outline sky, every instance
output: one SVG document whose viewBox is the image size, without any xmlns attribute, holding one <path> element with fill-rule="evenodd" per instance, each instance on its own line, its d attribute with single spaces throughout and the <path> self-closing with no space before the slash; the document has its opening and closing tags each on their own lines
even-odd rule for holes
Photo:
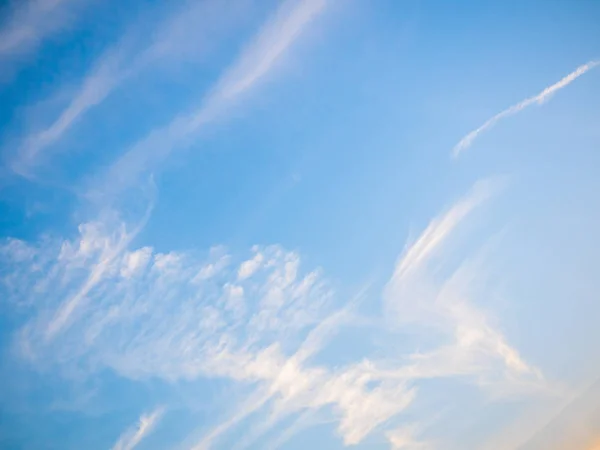
<svg viewBox="0 0 600 450">
<path fill-rule="evenodd" d="M 596 450 L 600 447 L 600 235 L 600 3 L 592 0 L 526 0 L 521 2 L 416 0 L 181 0 L 171 1 L 26 0 L 1 3 L 0 14 L 0 444 L 3 449 L 217 450 L 221 449 Z"/>
</svg>

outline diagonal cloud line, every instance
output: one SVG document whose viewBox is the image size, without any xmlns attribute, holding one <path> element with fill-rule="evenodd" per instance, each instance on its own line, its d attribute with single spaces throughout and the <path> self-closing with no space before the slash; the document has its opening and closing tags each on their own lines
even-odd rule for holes
<svg viewBox="0 0 600 450">
<path fill-rule="evenodd" d="M 394 271 L 393 278 L 401 278 L 422 265 L 430 256 L 434 252 L 439 249 L 450 234 L 459 224 L 459 223 L 477 207 L 492 196 L 495 192 L 501 189 L 504 184 L 502 178 L 479 180 L 473 187 L 469 195 L 459 201 L 443 215 L 434 219 L 421 234 L 418 239 L 405 249 Z"/>
<path fill-rule="evenodd" d="M 154 130 L 136 143 L 111 166 L 105 176 L 109 181 L 102 178 L 100 195 L 104 193 L 104 186 L 111 186 L 111 193 L 118 192 L 134 182 L 137 176 L 163 162 L 176 147 L 185 146 L 194 134 L 203 126 L 213 121 L 268 76 L 310 23 L 324 10 L 328 0 L 286 0 L 264 25 L 236 61 L 220 78 L 197 110 L 190 114 L 176 117 L 166 126 Z M 91 194 L 92 198 L 97 195 L 97 191 Z"/>
<path fill-rule="evenodd" d="M 536 104 L 540 105 L 549 100 L 552 95 L 565 87 L 587 72 L 600 64 L 600 61 L 596 60 L 582 65 L 556 83 L 546 88 L 536 95 L 528 98 L 506 109 L 489 119 L 481 126 L 466 135 L 456 144 L 452 150 L 452 155 L 455 159 L 464 151 L 469 148 L 477 137 L 482 133 L 493 127 L 496 123 L 503 119 L 516 114 L 529 106 Z"/>
<path fill-rule="evenodd" d="M 239 409 L 237 413 L 224 422 L 220 424 L 212 430 L 189 450 L 207 450 L 211 448 L 213 442 L 220 436 L 228 431 L 233 427 L 256 411 L 264 406 L 276 393 L 270 392 L 266 392 L 259 391 L 257 395 L 251 396 Z"/>
<path fill-rule="evenodd" d="M 413 380 L 454 376 L 474 376 L 481 384 L 492 373 L 491 368 L 498 363 L 504 365 L 504 375 L 496 386 L 502 389 L 502 382 L 511 390 L 530 389 L 540 392 L 550 392 L 556 388 L 553 383 L 548 383 L 537 368 L 528 364 L 500 331 L 491 324 L 486 314 L 470 301 L 475 292 L 471 287 L 479 275 L 481 263 L 480 258 L 469 257 L 452 269 L 451 273 L 438 279 L 433 263 L 440 264 L 448 256 L 443 252 L 452 235 L 472 211 L 501 187 L 496 179 L 480 180 L 466 196 L 459 200 L 447 211 L 434 219 L 413 244 L 406 249 L 396 265 L 393 275 L 384 289 L 384 305 L 400 324 L 411 324 L 429 331 L 433 329 L 450 338 L 448 343 L 425 353 L 416 352 L 409 358 L 410 364 L 389 370 L 374 369 L 377 377 L 382 378 Z"/>
<path fill-rule="evenodd" d="M 65 17 L 60 17 L 63 8 L 69 4 L 79 3 L 71 0 L 32 0 L 19 2 L 22 3 L 14 8 L 11 19 L 5 24 L 4 29 L 0 31 L 0 56 L 4 57 L 27 52 L 32 50 L 47 36 L 57 31 L 64 22 Z"/>
<path fill-rule="evenodd" d="M 126 71 L 118 68 L 124 58 L 123 52 L 116 52 L 107 56 L 93 69 L 91 74 L 86 78 L 77 94 L 70 103 L 48 127 L 33 135 L 28 136 L 12 164 L 12 169 L 18 174 L 27 178 L 31 178 L 30 170 L 45 148 L 60 140 L 63 135 L 72 127 L 74 123 L 90 109 L 104 101 L 117 86 L 130 74 L 136 71 L 136 67 Z"/>
<path fill-rule="evenodd" d="M 128 429 L 122 434 L 114 445 L 111 450 L 133 450 L 155 427 L 161 418 L 164 412 L 163 408 L 159 407 L 149 414 L 145 414 L 140 417 L 136 425 Z"/>
<path fill-rule="evenodd" d="M 154 205 L 150 204 L 147 209 L 143 217 L 136 227 L 129 233 L 125 232 L 115 247 L 101 255 L 100 259 L 91 270 L 86 280 L 75 294 L 61 304 L 58 310 L 46 328 L 45 339 L 49 341 L 66 326 L 71 316 L 94 287 L 100 283 L 113 262 L 123 253 L 131 242 L 141 231 L 145 227 Z"/>
<path fill-rule="evenodd" d="M 301 364 L 318 352 L 331 337 L 344 325 L 353 320 L 353 310 L 365 297 L 373 282 L 369 281 L 364 284 L 345 306 L 326 317 L 313 329 L 307 335 L 298 349 L 286 362 L 290 363 Z M 276 380 L 271 380 L 269 388 L 257 388 L 254 394 L 242 404 L 234 415 L 218 425 L 209 432 L 197 443 L 193 446 L 191 450 L 208 450 L 216 439 L 263 407 L 272 399 L 278 395 Z M 250 437 L 239 442 L 237 448 L 244 448 L 260 437 L 292 411 L 274 411 L 270 418 L 254 431 Z"/>
<path fill-rule="evenodd" d="M 201 40 L 198 36 L 186 34 L 193 22 L 196 30 L 199 19 L 211 20 L 220 7 L 218 2 L 214 0 L 201 2 L 184 2 L 184 6 L 180 8 L 157 26 L 156 35 L 145 47 L 136 50 L 136 37 L 139 33 L 134 26 L 111 48 L 103 54 L 87 73 L 75 95 L 70 102 L 48 126 L 28 136 L 19 150 L 12 164 L 13 171 L 26 178 L 33 178 L 32 170 L 46 148 L 57 142 L 85 115 L 104 101 L 117 89 L 133 76 L 161 60 L 172 56 L 174 47 L 178 45 L 183 37 L 194 40 Z M 206 26 L 198 28 L 205 30 Z"/>
<path fill-rule="evenodd" d="M 263 27 L 235 64 L 229 69 L 225 75 L 217 84 L 208 103 L 234 98 L 251 88 L 272 69 L 275 64 L 294 42 L 313 19 L 322 12 L 326 5 L 327 0 L 303 0 L 292 2 L 287 0 L 274 15 Z"/>
</svg>

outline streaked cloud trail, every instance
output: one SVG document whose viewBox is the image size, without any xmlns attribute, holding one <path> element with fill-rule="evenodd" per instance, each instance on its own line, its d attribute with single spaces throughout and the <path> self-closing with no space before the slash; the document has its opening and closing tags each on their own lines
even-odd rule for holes
<svg viewBox="0 0 600 450">
<path fill-rule="evenodd" d="M 461 374 L 468 374 L 481 379 L 496 376 L 491 369 L 497 361 L 504 366 L 508 378 L 512 378 L 508 391 L 522 387 L 545 390 L 547 385 L 538 369 L 529 365 L 509 343 L 503 334 L 491 325 L 488 317 L 471 302 L 476 291 L 473 286 L 475 280 L 482 278 L 481 263 L 476 256 L 464 259 L 458 266 L 450 268 L 450 273 L 441 280 L 431 266 L 435 264 L 438 270 L 446 265 L 449 258 L 445 248 L 455 239 L 453 235 L 473 211 L 500 188 L 501 181 L 492 179 L 479 181 L 464 198 L 458 201 L 444 213 L 433 219 L 425 230 L 405 252 L 396 265 L 393 275 L 384 290 L 384 304 L 390 317 L 399 325 L 415 325 L 430 333 L 435 330 L 448 338 L 446 344 L 427 353 L 414 353 L 411 364 L 388 373 L 387 376 L 414 379 L 448 377 Z M 496 380 L 499 387 L 505 382 Z"/>
<path fill-rule="evenodd" d="M 13 170 L 23 176 L 29 177 L 48 147 L 60 141 L 76 124 L 83 116 L 106 100 L 114 91 L 121 87 L 133 76 L 166 61 L 172 61 L 185 55 L 195 60 L 201 59 L 208 41 L 212 38 L 211 33 L 217 27 L 216 23 L 226 23 L 229 16 L 225 12 L 235 11 L 234 1 L 220 2 L 211 0 L 186 2 L 156 26 L 152 38 L 140 46 L 140 31 L 134 25 L 123 35 L 119 41 L 101 55 L 85 76 L 68 104 L 47 127 L 31 133 L 25 138 L 12 164 Z"/>
<path fill-rule="evenodd" d="M 452 150 L 452 155 L 455 159 L 464 151 L 469 148 L 478 136 L 492 127 L 498 122 L 503 119 L 513 115 L 530 106 L 536 104 L 540 105 L 547 101 L 558 91 L 567 86 L 581 76 L 598 65 L 600 61 L 591 61 L 582 65 L 556 83 L 546 88 L 537 95 L 528 98 L 506 109 L 489 119 L 482 125 L 465 136 L 456 144 Z"/>
<path fill-rule="evenodd" d="M 0 57 L 5 58 L 16 55 L 30 52 L 48 36 L 59 31 L 70 17 L 65 8 L 76 3 L 83 3 L 70 0 L 31 0 L 14 3 L 18 5 L 14 7 L 10 18 L 0 32 Z"/>
<path fill-rule="evenodd" d="M 240 101 L 243 94 L 247 94 L 269 75 L 313 20 L 323 12 L 327 4 L 327 0 L 289 0 L 284 2 L 258 32 L 238 58 L 223 74 L 211 89 L 198 109 L 193 113 L 176 117 L 166 126 L 157 128 L 135 144 L 116 161 L 98 185 L 111 186 L 112 190 L 117 192 L 134 183 L 141 174 L 154 169 L 177 147 L 184 146 L 195 133 Z M 102 195 L 103 191 L 92 193 Z"/>
<path fill-rule="evenodd" d="M 114 445 L 111 450 L 133 450 L 155 427 L 163 415 L 163 408 L 158 408 L 149 414 L 145 414 L 140 417 L 138 423 L 134 426 L 125 431 Z"/>
</svg>

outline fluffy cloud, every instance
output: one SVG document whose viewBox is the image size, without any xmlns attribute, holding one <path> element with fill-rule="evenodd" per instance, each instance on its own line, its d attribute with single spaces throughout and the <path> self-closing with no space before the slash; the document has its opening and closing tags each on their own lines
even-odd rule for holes
<svg viewBox="0 0 600 450">
<path fill-rule="evenodd" d="M 3 247 L 5 267 L 33 260 L 45 262 L 41 269 L 18 273 L 19 282 L 38 287 L 29 293 L 35 306 L 32 318 L 19 330 L 16 342 L 21 354 L 37 365 L 69 372 L 75 366 L 91 371 L 107 367 L 124 377 L 135 380 L 156 377 L 169 381 L 204 378 L 224 378 L 254 386 L 263 399 L 248 414 L 268 404 L 273 423 L 288 415 L 307 409 L 315 410 L 331 405 L 340 420 L 338 430 L 347 444 L 359 443 L 374 428 L 406 407 L 415 394 L 402 382 L 386 380 L 383 384 L 372 376 L 370 365 L 360 364 L 334 370 L 308 363 L 335 329 L 347 320 L 347 311 L 331 312 L 333 292 L 318 271 L 302 272 L 299 256 L 278 246 L 254 247 L 252 259 L 235 263 L 233 257 L 214 250 L 201 257 L 188 253 L 159 253 L 148 247 L 128 251 L 124 246 L 132 234 L 124 224 L 93 222 L 79 226 L 79 238 L 59 243 L 45 242 L 34 248 L 21 241 L 9 240 Z M 248 261 L 258 261 L 252 271 L 248 270 Z M 62 326 L 56 328 L 57 316 Z"/>
<path fill-rule="evenodd" d="M 338 368 L 315 363 L 314 358 L 340 328 L 353 325 L 352 306 L 341 303 L 319 270 L 303 270 L 299 255 L 276 245 L 252 247 L 250 257 L 238 258 L 218 246 L 206 252 L 157 252 L 150 247 L 128 249 L 137 231 L 116 220 L 83 224 L 76 239 L 58 242 L 46 239 L 35 245 L 8 239 L 1 248 L 6 296 L 25 305 L 34 305 L 30 319 L 21 327 L 14 341 L 21 355 L 36 365 L 66 372 L 75 369 L 89 373 L 105 368 L 132 380 L 156 378 L 171 382 L 216 378 L 242 384 L 251 392 L 232 416 L 204 434 L 194 448 L 206 448 L 239 423 L 259 415 L 265 418 L 247 439 L 257 439 L 287 417 L 325 411 L 337 420 L 337 431 L 346 445 L 357 444 L 412 405 L 417 395 L 428 395 L 420 386 L 421 380 L 459 377 L 497 396 L 550 391 L 551 387 L 539 370 L 526 361 L 475 302 L 487 293 L 482 252 L 457 256 L 459 229 L 478 206 L 497 190 L 496 182 L 488 181 L 477 184 L 470 193 L 434 220 L 402 254 L 383 290 L 383 316 L 375 319 L 375 326 L 387 325 L 412 335 L 422 350 L 383 358 L 368 358 Z M 387 432 L 388 441 L 396 448 L 424 448 L 413 436 L 417 428 L 398 427 Z"/>
</svg>

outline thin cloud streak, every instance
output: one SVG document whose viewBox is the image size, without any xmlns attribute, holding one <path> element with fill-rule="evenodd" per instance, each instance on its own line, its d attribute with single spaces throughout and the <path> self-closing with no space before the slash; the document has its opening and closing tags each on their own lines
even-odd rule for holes
<svg viewBox="0 0 600 450">
<path fill-rule="evenodd" d="M 578 67 L 577 69 L 566 76 L 556 83 L 546 88 L 537 95 L 528 98 L 504 110 L 491 118 L 478 128 L 470 132 L 459 141 L 452 150 L 452 155 L 455 159 L 463 152 L 470 147 L 476 138 L 482 133 L 493 127 L 496 123 L 503 119 L 513 115 L 532 105 L 536 104 L 540 105 L 547 101 L 558 91 L 562 89 L 593 68 L 600 64 L 600 61 L 592 61 Z"/>
<path fill-rule="evenodd" d="M 12 16 L 0 32 L 0 56 L 4 58 L 30 52 L 46 38 L 51 34 L 60 31 L 61 27 L 65 24 L 69 17 L 65 8 L 77 2 L 73 0 L 33 0 L 20 2 L 12 12 Z"/>
<path fill-rule="evenodd" d="M 124 58 L 123 54 L 113 53 L 104 57 L 86 78 L 77 94 L 69 104 L 52 124 L 46 128 L 27 137 L 12 164 L 12 169 L 21 176 L 31 177 L 30 171 L 34 168 L 45 148 L 56 142 L 72 127 L 74 123 L 90 109 L 99 104 L 108 97 L 111 91 L 117 87 L 127 76 L 127 72 L 118 69 Z"/>
<path fill-rule="evenodd" d="M 379 372 L 377 376 L 410 380 L 458 376 L 474 376 L 478 385 L 494 388 L 501 392 L 532 390 L 544 391 L 548 387 L 539 370 L 527 364 L 501 333 L 492 327 L 488 318 L 470 300 L 479 293 L 475 288 L 483 273 L 481 258 L 466 258 L 441 279 L 438 272 L 447 264 L 444 249 L 461 223 L 499 187 L 498 181 L 486 180 L 476 184 L 470 193 L 430 223 L 426 229 L 404 253 L 397 264 L 393 275 L 384 290 L 384 304 L 392 324 L 403 325 L 408 324 L 413 325 L 430 335 L 432 331 L 445 337 L 446 343 L 426 353 L 414 353 L 409 359 L 409 365 Z M 499 377 L 495 370 L 499 362 L 503 367 L 504 375 Z"/>
<path fill-rule="evenodd" d="M 134 183 L 138 176 L 146 171 L 152 170 L 166 159 L 175 148 L 185 146 L 202 127 L 213 121 L 240 100 L 243 94 L 247 94 L 269 75 L 313 20 L 325 10 L 328 0 L 286 0 L 265 24 L 231 67 L 227 69 L 207 95 L 201 106 L 193 113 L 177 117 L 164 127 L 156 129 L 135 144 L 117 160 L 98 184 L 103 187 L 91 193 L 92 197 L 104 194 L 104 186 L 111 186 L 111 195 Z"/>
<path fill-rule="evenodd" d="M 234 98 L 253 87 L 258 81 L 269 73 L 277 62 L 305 29 L 325 8 L 328 0 L 287 0 L 267 23 L 266 23 L 235 64 L 231 67 L 217 84 L 207 103 L 219 102 Z"/>
<path fill-rule="evenodd" d="M 231 2 L 218 2 L 211 0 L 199 2 L 185 2 L 184 6 L 158 25 L 149 44 L 139 47 L 140 31 L 134 27 L 123 36 L 118 43 L 104 53 L 97 61 L 83 80 L 80 87 L 68 105 L 49 126 L 26 137 L 12 164 L 13 171 L 30 179 L 32 171 L 47 148 L 58 141 L 89 111 L 100 104 L 134 75 L 158 63 L 188 55 L 194 59 L 200 59 L 204 53 L 201 48 L 208 46 L 208 42 L 215 39 L 210 34 L 226 16 L 225 11 L 230 12 L 237 9 Z"/>
<path fill-rule="evenodd" d="M 87 278 L 75 294 L 63 301 L 54 316 L 48 324 L 45 334 L 45 339 L 50 340 L 66 326 L 71 316 L 85 299 L 92 289 L 100 283 L 107 272 L 118 258 L 124 253 L 131 242 L 144 227 L 151 213 L 152 207 L 150 205 L 139 224 L 129 233 L 123 226 L 119 228 L 116 238 L 106 240 L 106 236 L 92 236 L 92 241 L 97 238 L 97 242 L 86 242 L 84 246 L 81 243 L 74 257 L 76 259 L 88 252 L 90 248 L 100 248 L 101 252 L 96 264 L 93 265 Z M 61 252 L 59 258 L 65 255 Z"/>
<path fill-rule="evenodd" d="M 307 395 L 319 396 L 332 396 L 326 390 L 336 383 L 336 377 L 348 377 L 358 369 L 351 367 L 339 374 L 330 373 L 324 368 L 307 368 L 302 366 L 310 357 L 318 353 L 326 344 L 343 326 L 353 322 L 354 317 L 351 310 L 362 300 L 373 283 L 368 281 L 342 309 L 331 314 L 310 331 L 295 353 L 282 363 L 272 362 L 280 367 L 264 379 L 265 384 L 258 387 L 252 397 L 241 404 L 235 414 L 209 431 L 193 448 L 193 450 L 208 450 L 217 438 L 271 402 L 273 403 L 270 414 L 260 425 L 253 427 L 253 431 L 242 440 L 237 442 L 235 449 L 246 448 L 278 424 L 283 419 L 305 408 L 305 412 L 279 437 L 283 441 L 289 439 L 304 426 L 309 423 L 308 419 L 319 409 L 330 402 L 345 411 L 339 399 L 332 398 L 323 404 L 317 399 L 302 398 Z M 367 397 L 369 392 L 355 393 L 355 402 L 361 402 L 361 396 Z M 376 410 L 385 407 L 384 402 L 376 402 L 370 406 Z M 350 390 L 358 388 L 351 382 L 345 387 Z M 399 404 L 402 409 L 410 403 L 411 396 L 406 402 Z M 367 425 L 365 435 L 376 425 Z M 360 435 L 356 442 L 360 441 L 364 435 Z M 363 379 L 356 384 L 364 383 Z"/>
<path fill-rule="evenodd" d="M 111 450 L 133 450 L 156 426 L 163 414 L 163 408 L 158 408 L 151 413 L 140 417 L 137 424 L 123 433 L 115 444 Z"/>
<path fill-rule="evenodd" d="M 219 437 L 228 431 L 236 425 L 261 408 L 272 398 L 273 393 L 265 393 L 259 392 L 247 400 L 242 405 L 238 405 L 238 411 L 228 419 L 211 430 L 200 441 L 190 448 L 190 450 L 206 450 L 210 449 L 214 441 Z"/>
<path fill-rule="evenodd" d="M 403 254 L 395 269 L 393 278 L 401 278 L 405 276 L 415 269 L 421 267 L 434 252 L 438 250 L 451 233 L 467 215 L 491 196 L 496 191 L 500 188 L 500 183 L 496 180 L 485 180 L 476 183 L 471 192 L 466 198 L 460 200 L 445 214 L 433 220 L 418 238 Z"/>
</svg>

